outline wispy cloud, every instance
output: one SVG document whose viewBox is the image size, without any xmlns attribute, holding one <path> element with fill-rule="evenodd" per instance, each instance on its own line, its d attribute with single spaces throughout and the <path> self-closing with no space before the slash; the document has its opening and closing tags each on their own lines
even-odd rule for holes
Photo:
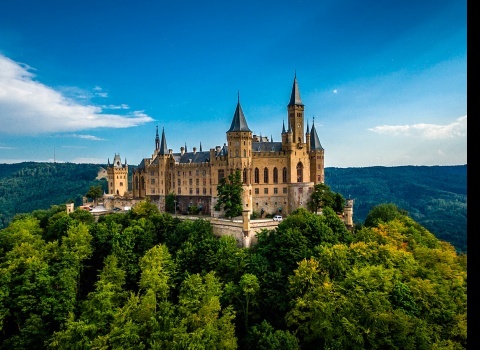
<svg viewBox="0 0 480 350">
<path fill-rule="evenodd" d="M 27 65 L 16 62 L 0 54 L 0 133 L 9 134 L 39 134 L 61 132 L 68 132 L 100 128 L 126 128 L 141 125 L 154 120 L 142 111 L 133 111 L 125 115 L 102 113 L 102 108 L 94 105 L 83 105 L 74 99 L 70 98 L 58 91 L 35 80 L 35 75 L 32 73 L 33 69 Z M 100 87 L 95 87 L 95 94 L 103 94 Z"/>
<path fill-rule="evenodd" d="M 440 139 L 466 136 L 467 130 L 467 115 L 466 115 L 459 118 L 455 121 L 449 124 L 444 125 L 420 123 L 409 125 L 387 125 L 377 126 L 373 128 L 369 128 L 370 131 L 380 134 L 398 136 L 409 136 L 422 137 L 428 139 Z"/>
<path fill-rule="evenodd" d="M 95 141 L 104 141 L 105 139 L 97 137 L 98 136 L 90 135 L 84 135 L 72 134 L 71 137 L 73 137 L 83 139 Z"/>
<path fill-rule="evenodd" d="M 16 147 L 2 146 L 0 146 L 0 149 L 7 150 L 17 149 Z"/>
</svg>

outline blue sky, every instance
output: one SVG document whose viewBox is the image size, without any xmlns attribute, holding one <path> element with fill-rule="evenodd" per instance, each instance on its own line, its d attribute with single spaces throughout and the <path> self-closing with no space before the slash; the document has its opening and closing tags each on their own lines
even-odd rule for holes
<svg viewBox="0 0 480 350">
<path fill-rule="evenodd" d="M 296 73 L 308 123 L 314 123 L 325 153 L 325 166 L 330 167 L 350 167 L 416 165 L 454 165 L 467 163 L 467 2 L 458 0 L 374 1 L 333 0 L 315 1 L 103 1 L 8 0 L 0 2 L 0 164 L 27 161 L 48 161 L 104 164 L 117 153 L 132 166 L 153 154 L 156 127 L 165 130 L 167 146 L 177 152 L 186 144 L 189 151 L 202 144 L 203 151 L 223 144 L 235 110 L 238 95 L 249 126 L 254 133 L 280 141 L 293 80 Z"/>
</svg>

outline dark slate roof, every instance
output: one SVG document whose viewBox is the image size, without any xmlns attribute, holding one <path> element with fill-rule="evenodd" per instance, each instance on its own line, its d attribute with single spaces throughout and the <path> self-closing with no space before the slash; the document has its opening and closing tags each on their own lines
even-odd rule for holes
<svg viewBox="0 0 480 350">
<path fill-rule="evenodd" d="M 236 109 L 233 118 L 230 129 L 226 132 L 246 131 L 251 132 L 251 131 L 248 127 L 246 120 L 239 101 L 238 101 Z"/>
<path fill-rule="evenodd" d="M 160 144 L 160 148 L 159 153 L 160 155 L 164 155 L 168 154 L 167 143 L 166 144 L 166 139 L 164 131 L 164 129 L 162 129 L 162 135 Z"/>
<path fill-rule="evenodd" d="M 270 152 L 275 151 L 273 152 L 281 151 L 282 149 L 282 142 L 252 142 L 252 151 L 255 152 Z"/>
<path fill-rule="evenodd" d="M 181 153 L 174 153 L 173 156 L 176 162 L 183 164 L 188 163 L 200 163 L 209 162 L 210 160 L 210 151 L 200 152 L 196 152 L 186 152 L 182 155 Z"/>
<path fill-rule="evenodd" d="M 136 169 L 145 170 L 145 159 L 142 159 L 141 163 L 140 163 Z"/>
<path fill-rule="evenodd" d="M 297 80 L 296 77 L 296 73 L 295 75 L 292 90 L 289 104 L 287 105 L 290 106 L 297 105 L 304 106 L 304 105 L 301 100 L 300 93 L 298 86 Z"/>
<path fill-rule="evenodd" d="M 321 144 L 317 133 L 315 128 L 314 123 L 312 123 L 312 127 L 310 132 L 311 136 L 310 143 L 310 150 L 323 150 L 323 148 Z"/>
</svg>

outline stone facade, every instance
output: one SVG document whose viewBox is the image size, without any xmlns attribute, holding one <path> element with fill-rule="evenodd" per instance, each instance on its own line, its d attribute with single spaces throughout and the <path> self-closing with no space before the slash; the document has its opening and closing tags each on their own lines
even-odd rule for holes
<svg viewBox="0 0 480 350">
<path fill-rule="evenodd" d="M 270 139 L 252 134 L 242 110 L 239 99 L 235 110 L 230 129 L 226 132 L 227 140 L 226 144 L 203 151 L 201 146 L 188 152 L 186 145 L 177 154 L 168 148 L 164 129 L 160 136 L 157 127 L 154 150 L 150 158 L 144 158 L 132 172 L 131 197 L 135 199 L 149 197 L 153 202 L 158 204 L 160 210 L 165 210 L 165 196 L 174 193 L 178 213 L 188 212 L 188 208 L 193 205 L 201 209 L 202 213 L 218 217 L 222 214 L 213 210 L 217 199 L 217 187 L 222 177 L 226 177 L 237 169 L 241 171 L 243 187 L 243 209 L 249 213 L 255 212 L 262 216 L 279 214 L 287 215 L 299 207 L 306 207 L 315 184 L 324 183 L 324 150 L 319 140 L 314 123 L 310 129 L 307 122 L 305 130 L 304 106 L 302 102 L 296 76 L 293 82 L 290 100 L 287 106 L 287 129 L 283 123 L 280 141 L 276 142 Z M 128 164 L 121 165 L 120 156 L 116 155 L 113 164 L 108 166 L 109 195 L 127 195 Z"/>
</svg>

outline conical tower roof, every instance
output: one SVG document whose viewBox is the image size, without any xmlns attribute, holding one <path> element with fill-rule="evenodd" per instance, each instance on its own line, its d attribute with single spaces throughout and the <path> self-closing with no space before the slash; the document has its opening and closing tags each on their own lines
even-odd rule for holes
<svg viewBox="0 0 480 350">
<path fill-rule="evenodd" d="M 310 143 L 310 150 L 324 150 L 321 144 L 317 133 L 314 125 L 314 121 L 313 120 L 312 125 L 310 132 L 311 136 Z"/>
<path fill-rule="evenodd" d="M 295 75 L 292 89 L 290 101 L 288 105 L 288 107 L 295 105 L 305 106 L 304 105 L 302 102 L 296 76 L 296 72 Z"/>
<path fill-rule="evenodd" d="M 159 154 L 161 155 L 165 155 L 168 154 L 167 143 L 166 144 L 166 139 L 164 131 L 164 128 L 162 128 L 162 134 L 160 144 Z"/>
<path fill-rule="evenodd" d="M 246 131 L 251 132 L 251 131 L 248 127 L 243 111 L 240 104 L 239 98 L 238 96 L 238 100 L 236 108 L 230 128 L 227 132 Z"/>
</svg>

